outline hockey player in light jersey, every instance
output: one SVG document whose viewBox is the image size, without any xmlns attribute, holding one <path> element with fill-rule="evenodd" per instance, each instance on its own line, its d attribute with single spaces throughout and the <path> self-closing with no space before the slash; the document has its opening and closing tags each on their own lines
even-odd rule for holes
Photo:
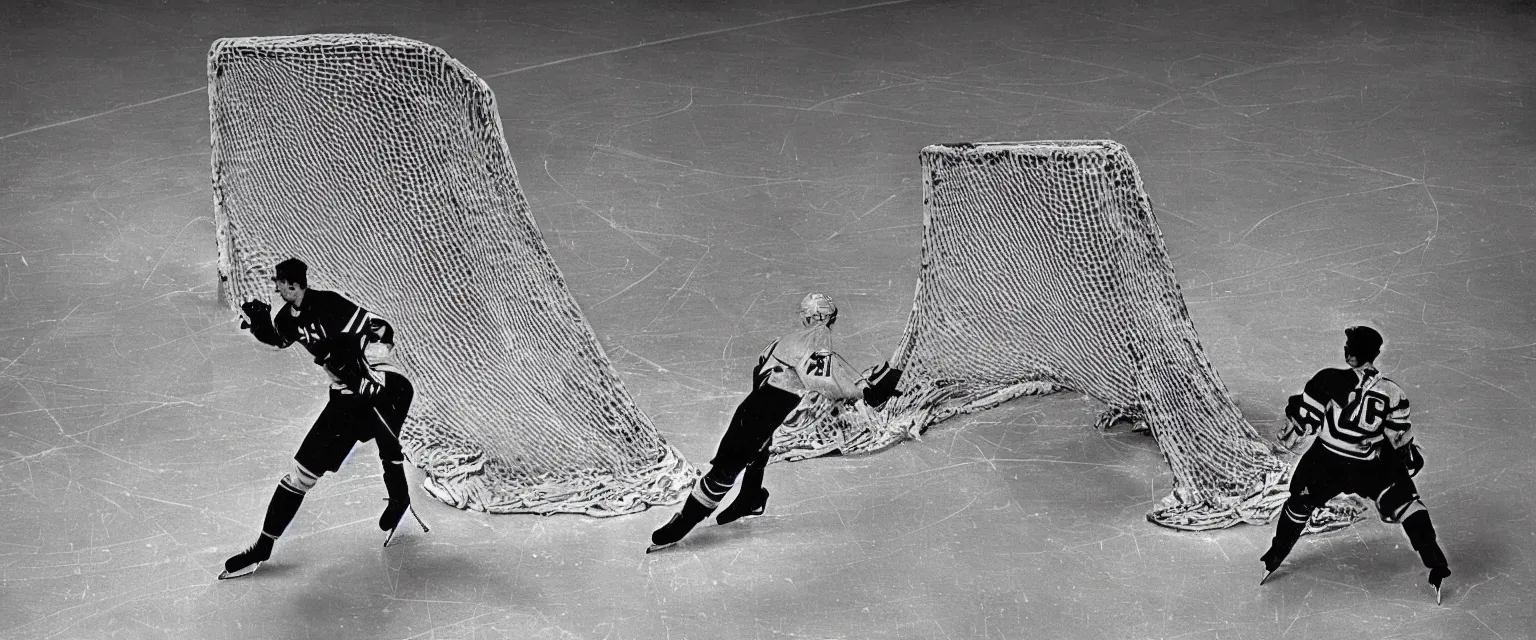
<svg viewBox="0 0 1536 640">
<path fill-rule="evenodd" d="M 410 381 L 388 361 L 395 334 L 387 322 L 335 292 L 308 288 L 307 265 L 294 257 L 277 264 L 273 279 L 276 292 L 286 302 L 273 321 L 270 305 L 255 299 L 242 304 L 251 334 L 261 342 L 281 348 L 300 342 L 331 378 L 329 401 L 298 448 L 294 467 L 279 482 L 267 510 L 257 543 L 226 561 L 220 580 L 251 574 L 270 557 L 275 540 L 280 537 L 297 512 L 306 494 L 326 472 L 337 471 L 356 443 L 377 440 L 389 502 L 378 523 L 387 534 L 386 547 L 408 510 L 413 514 L 398 436 L 415 394 Z"/>
<path fill-rule="evenodd" d="M 833 329 L 839 311 L 830 297 L 812 292 L 801 301 L 802 327 L 771 342 L 760 355 L 752 377 L 752 391 L 738 406 L 708 471 L 696 484 L 681 511 L 653 534 L 648 553 L 674 545 L 713 512 L 741 474 L 743 483 L 736 499 L 717 516 L 718 525 L 763 513 L 769 493 L 762 485 L 773 433 L 809 392 L 840 400 L 862 399 L 872 407 L 881 407 L 893 394 L 902 372 L 885 364 L 873 368 L 862 379 L 833 348 Z"/>
<path fill-rule="evenodd" d="M 1381 335 L 1371 327 L 1355 326 L 1347 328 L 1344 354 L 1348 369 L 1331 368 L 1320 371 L 1307 382 L 1302 393 L 1291 397 L 1285 412 L 1289 425 L 1281 440 L 1289 447 L 1306 435 L 1319 434 L 1296 466 L 1290 484 L 1290 496 L 1283 509 L 1270 549 L 1260 558 L 1266 567 L 1262 583 L 1280 566 L 1298 540 L 1312 512 L 1340 493 L 1351 493 L 1373 500 L 1384 522 L 1400 523 L 1429 573 L 1428 578 L 1439 602 L 1442 581 L 1451 574 L 1446 558 L 1438 544 L 1428 510 L 1422 502 L 1412 479 L 1424 465 L 1411 431 L 1409 403 L 1402 388 L 1381 374 L 1373 365 L 1383 343 Z"/>
</svg>

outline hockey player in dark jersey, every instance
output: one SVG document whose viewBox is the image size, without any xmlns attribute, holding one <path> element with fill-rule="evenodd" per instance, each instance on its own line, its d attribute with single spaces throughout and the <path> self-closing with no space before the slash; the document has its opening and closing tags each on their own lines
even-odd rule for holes
<svg viewBox="0 0 1536 640">
<path fill-rule="evenodd" d="M 335 292 L 308 288 L 307 265 L 292 258 L 277 264 L 273 278 L 276 292 L 285 302 L 274 320 L 268 304 L 254 299 L 241 306 L 248 320 L 244 325 L 261 342 L 281 348 L 301 343 L 331 378 L 328 402 L 295 453 L 295 467 L 280 480 L 270 502 L 257 543 L 227 560 L 220 580 L 249 575 L 271 556 L 273 545 L 295 515 L 307 493 L 325 473 L 338 470 L 356 443 L 377 440 L 389 502 L 378 523 L 381 530 L 387 531 L 386 547 L 408 511 L 414 516 L 403 466 L 403 454 L 398 437 L 415 393 L 409 380 L 388 360 L 395 340 L 390 324 Z"/>
<path fill-rule="evenodd" d="M 837 318 L 837 307 L 830 297 L 815 293 L 807 295 L 801 303 L 802 328 L 773 341 L 761 354 L 752 376 L 752 390 L 737 408 L 711 463 L 711 469 L 697 482 L 681 511 L 653 534 L 648 553 L 674 545 L 712 513 L 740 475 L 742 483 L 737 498 L 716 517 L 718 525 L 763 514 L 770 493 L 762 486 L 772 435 L 807 393 L 815 392 L 836 400 L 862 399 L 872 407 L 880 407 L 893 395 L 902 372 L 885 364 L 871 369 L 861 380 L 844 359 L 832 350 L 832 328 Z"/>
<path fill-rule="evenodd" d="M 1299 538 L 1312 512 L 1340 493 L 1349 493 L 1373 500 L 1382 519 L 1389 523 L 1400 523 L 1426 568 L 1439 603 L 1442 581 L 1451 574 L 1446 557 L 1437 543 L 1435 530 L 1412 478 L 1424 465 L 1411 431 L 1409 403 L 1402 388 L 1376 370 L 1374 363 L 1383 343 L 1381 335 L 1370 327 L 1356 326 L 1347 328 L 1344 355 L 1349 369 L 1331 368 L 1320 371 L 1307 382 L 1302 393 L 1291 397 L 1285 411 L 1288 425 L 1281 442 L 1291 447 L 1301 438 L 1317 432 L 1317 437 L 1298 463 L 1290 482 L 1290 496 L 1282 511 L 1270 549 L 1261 558 L 1266 570 L 1260 585 L 1280 566 Z"/>
</svg>

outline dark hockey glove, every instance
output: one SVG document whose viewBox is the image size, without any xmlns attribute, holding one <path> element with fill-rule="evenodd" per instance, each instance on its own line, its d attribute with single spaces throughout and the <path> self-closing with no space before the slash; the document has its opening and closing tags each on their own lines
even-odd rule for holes
<svg viewBox="0 0 1536 640">
<path fill-rule="evenodd" d="M 1406 470 L 1409 477 L 1414 477 L 1423 469 L 1424 461 L 1420 449 L 1416 443 L 1411 443 L 1393 450 L 1399 461 Z"/>
<path fill-rule="evenodd" d="M 866 371 L 867 386 L 863 390 L 864 401 L 871 407 L 877 409 L 882 407 L 893 397 L 902 395 L 897 386 L 903 374 L 902 370 L 891 367 L 889 362 L 884 362 Z"/>
<path fill-rule="evenodd" d="M 329 374 L 346 388 L 355 392 L 368 392 L 371 383 L 369 366 L 364 356 L 364 345 L 366 338 L 361 334 L 340 335 L 328 341 L 321 357 L 317 358 L 317 362 L 323 366 Z"/>
<path fill-rule="evenodd" d="M 395 341 L 393 328 L 388 322 L 380 318 L 374 317 L 368 320 L 364 327 L 364 332 L 369 342 L 376 342 L 386 344 L 393 345 Z"/>
<path fill-rule="evenodd" d="M 246 318 L 242 322 L 241 328 L 250 330 L 253 336 L 262 342 L 271 345 L 279 345 L 283 344 L 273 323 L 271 313 L 271 306 L 264 301 L 251 299 L 240 306 Z"/>
<path fill-rule="evenodd" d="M 1306 403 L 1301 394 L 1296 394 L 1289 397 L 1285 413 L 1287 424 L 1286 429 L 1280 434 L 1279 439 L 1282 445 L 1289 449 L 1294 448 L 1301 439 L 1314 433 L 1322 426 L 1322 418 L 1311 406 Z"/>
</svg>

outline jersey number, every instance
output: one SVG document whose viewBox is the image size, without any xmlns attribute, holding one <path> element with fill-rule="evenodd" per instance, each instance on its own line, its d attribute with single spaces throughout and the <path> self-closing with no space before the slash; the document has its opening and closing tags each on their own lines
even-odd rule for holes
<svg viewBox="0 0 1536 640">
<path fill-rule="evenodd" d="M 831 375 L 830 371 L 831 365 L 831 354 L 826 352 L 819 352 L 809 355 L 803 368 L 806 376 L 826 377 Z"/>
</svg>

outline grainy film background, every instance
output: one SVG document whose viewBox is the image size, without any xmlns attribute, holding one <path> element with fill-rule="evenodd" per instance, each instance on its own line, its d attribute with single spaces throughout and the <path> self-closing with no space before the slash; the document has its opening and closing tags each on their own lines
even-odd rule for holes
<svg viewBox="0 0 1536 640">
<path fill-rule="evenodd" d="M 1536 628 L 1530 363 L 1536 355 L 1529 245 L 1536 230 L 1536 126 L 1532 120 L 1535 9 L 1527 2 L 1414 3 L 806 2 L 611 4 L 568 3 L 227 3 L 25 2 L 0 8 L 0 512 L 0 635 L 9 638 L 365 637 L 370 638 L 1023 638 L 1527 637 Z M 491 84 L 531 211 L 580 306 L 637 404 L 690 462 L 707 462 L 763 345 L 794 320 L 794 304 L 809 289 L 839 297 L 843 353 L 861 367 L 891 353 L 910 312 L 921 232 L 920 148 L 937 142 L 1109 138 L 1125 145 L 1139 167 L 1205 352 L 1253 424 L 1273 431 L 1284 399 L 1315 369 L 1339 362 L 1343 325 L 1370 321 L 1389 339 L 1381 364 L 1409 393 L 1429 464 L 1418 479 L 1454 568 L 1445 605 L 1436 607 L 1401 531 L 1373 520 L 1302 543 L 1278 579 L 1257 588 L 1267 526 L 1193 534 L 1155 528 L 1141 517 L 1169 488 L 1168 466 L 1145 435 L 1091 429 L 1102 406 L 1076 395 L 1028 399 L 937 426 L 921 440 L 872 456 L 773 465 L 769 516 L 737 526 L 701 529 L 669 554 L 640 553 L 667 509 L 618 518 L 492 516 L 424 503 L 433 532 L 382 551 L 375 523 L 384 493 L 371 444 L 313 491 L 271 563 L 248 580 L 215 582 L 221 561 L 251 542 L 268 495 L 323 401 L 322 374 L 302 355 L 260 349 L 216 302 L 204 55 L 218 37 L 322 32 L 387 32 L 440 46 Z"/>
</svg>

